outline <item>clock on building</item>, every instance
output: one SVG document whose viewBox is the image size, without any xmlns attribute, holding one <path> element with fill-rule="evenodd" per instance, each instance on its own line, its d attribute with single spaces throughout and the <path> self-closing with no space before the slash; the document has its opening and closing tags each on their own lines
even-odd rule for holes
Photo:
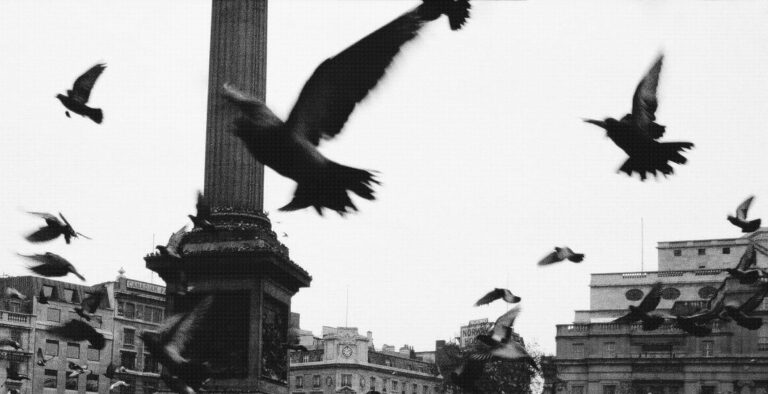
<svg viewBox="0 0 768 394">
<path fill-rule="evenodd" d="M 342 355 L 347 358 L 351 357 L 352 353 L 352 348 L 348 346 L 344 346 L 342 349 Z"/>
</svg>

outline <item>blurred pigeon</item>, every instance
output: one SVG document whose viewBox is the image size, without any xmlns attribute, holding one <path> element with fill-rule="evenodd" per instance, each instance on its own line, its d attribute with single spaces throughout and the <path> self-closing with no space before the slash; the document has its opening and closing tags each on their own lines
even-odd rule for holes
<svg viewBox="0 0 768 394">
<path fill-rule="evenodd" d="M 195 332 L 204 320 L 213 302 L 213 296 L 207 296 L 195 306 L 193 310 L 187 313 L 178 313 L 166 319 L 156 332 L 152 331 L 144 331 L 139 335 L 151 353 L 172 375 L 191 361 L 183 356 L 187 347 L 193 339 Z"/>
<path fill-rule="evenodd" d="M 92 371 L 88 369 L 88 365 L 79 365 L 73 362 L 69 362 L 68 367 L 71 372 L 68 375 L 69 378 L 76 377 L 82 374 L 88 374 Z"/>
<path fill-rule="evenodd" d="M 737 227 L 741 228 L 743 233 L 750 233 L 755 231 L 760 228 L 761 223 L 761 219 L 755 219 L 747 222 L 747 214 L 750 206 L 755 196 L 750 196 L 737 207 L 735 217 L 730 215 L 727 216 L 727 220 Z"/>
<path fill-rule="evenodd" d="M 347 195 L 350 191 L 367 200 L 375 200 L 372 184 L 380 184 L 371 172 L 342 165 L 328 159 L 316 149 L 322 139 L 330 139 L 340 133 L 356 105 L 363 100 L 376 85 L 403 45 L 415 37 L 425 23 L 444 14 L 448 15 L 452 27 L 457 30 L 468 16 L 469 1 L 437 0 L 426 0 L 421 5 L 397 18 L 321 64 L 305 84 L 287 120 L 283 122 L 261 101 L 225 83 L 222 94 L 239 107 L 244 116 L 236 120 L 234 134 L 242 140 L 252 155 L 260 162 L 284 176 L 296 181 L 297 187 L 292 201 L 280 209 L 284 211 L 294 211 L 312 206 L 321 215 L 325 207 L 342 215 L 358 209 Z"/>
<path fill-rule="evenodd" d="M 498 299 L 502 299 L 508 303 L 518 303 L 521 299 L 521 298 L 512 294 L 510 290 L 506 289 L 495 288 L 494 290 L 488 293 L 476 302 L 474 306 L 478 306 L 488 304 Z"/>
<path fill-rule="evenodd" d="M 211 210 L 209 205 L 207 201 L 201 192 L 198 192 L 198 197 L 196 206 L 197 212 L 197 216 L 189 215 L 188 216 L 191 220 L 193 222 L 194 228 L 201 228 L 207 231 L 211 231 L 215 229 L 214 225 L 208 220 L 211 215 Z"/>
<path fill-rule="evenodd" d="M 538 262 L 538 265 L 542 266 L 551 264 L 563 261 L 566 259 L 572 262 L 577 263 L 582 262 L 585 256 L 581 254 L 573 252 L 570 248 L 566 247 L 555 247 L 554 251 L 546 256 Z"/>
<path fill-rule="evenodd" d="M 754 284 L 760 277 L 760 271 L 755 267 L 757 262 L 754 243 L 750 243 L 746 248 L 745 251 L 742 255 L 739 262 L 735 268 L 730 268 L 723 270 L 725 271 L 735 278 L 739 279 L 740 283 L 745 284 Z"/>
<path fill-rule="evenodd" d="M 642 326 L 643 330 L 655 330 L 664 322 L 664 318 L 660 316 L 649 315 L 649 312 L 655 310 L 661 300 L 662 284 L 661 282 L 656 282 L 651 289 L 638 306 L 629 305 L 630 312 L 622 317 L 616 319 L 611 323 L 624 324 L 630 324 L 642 319 Z"/>
<path fill-rule="evenodd" d="M 180 229 L 171 235 L 166 246 L 158 245 L 156 247 L 162 255 L 171 257 L 175 259 L 181 259 L 181 252 L 180 248 L 183 237 L 187 230 L 187 226 L 185 225 Z"/>
<path fill-rule="evenodd" d="M 5 296 L 11 298 L 15 298 L 20 300 L 24 300 L 27 298 L 16 289 L 12 287 L 7 287 L 4 292 Z"/>
<path fill-rule="evenodd" d="M 631 176 L 633 172 L 637 172 L 643 182 L 649 172 L 656 176 L 657 171 L 665 175 L 674 173 L 673 168 L 667 163 L 671 161 L 683 165 L 687 160 L 680 152 L 692 148 L 695 144 L 688 142 L 673 142 L 661 143 L 656 141 L 665 134 L 665 126 L 655 123 L 655 114 L 658 104 L 656 93 L 664 55 L 659 55 L 654 65 L 638 85 L 633 98 L 632 113 L 625 115 L 620 121 L 609 117 L 603 121 L 586 119 L 585 122 L 596 125 L 606 130 L 607 136 L 629 156 L 619 170 Z"/>
<path fill-rule="evenodd" d="M 762 327 L 763 321 L 761 317 L 757 316 L 749 316 L 749 314 L 756 310 L 762 303 L 764 298 L 768 295 L 768 284 L 764 283 L 756 293 L 741 305 L 737 307 L 726 304 L 720 317 L 728 317 L 734 320 L 739 325 L 750 330 L 756 330 Z"/>
<path fill-rule="evenodd" d="M 48 363 L 47 362 L 54 358 L 56 356 L 48 356 L 46 357 L 43 353 L 42 348 L 38 348 L 36 355 L 37 361 L 36 359 L 36 364 L 40 366 L 44 366 Z"/>
<path fill-rule="evenodd" d="M 91 119 L 98 124 L 102 123 L 103 117 L 102 109 L 92 108 L 86 106 L 90 96 L 93 87 L 96 81 L 107 66 L 104 64 L 97 64 L 76 79 L 72 90 L 68 90 L 66 95 L 59 94 L 56 96 L 68 110 Z M 65 111 L 66 116 L 70 117 L 69 111 Z"/>
<path fill-rule="evenodd" d="M 37 274 L 48 277 L 57 277 L 66 276 L 69 272 L 75 275 L 83 281 L 85 281 L 85 279 L 75 268 L 72 264 L 62 257 L 53 253 L 47 252 L 43 255 L 38 254 L 32 255 L 25 255 L 19 254 L 19 256 L 31 259 L 39 262 L 42 264 L 35 266 L 31 266 L 28 268 Z"/>
<path fill-rule="evenodd" d="M 45 296 L 44 291 L 41 287 L 38 297 L 38 303 L 43 304 L 48 304 L 48 298 Z"/>
<path fill-rule="evenodd" d="M 131 386 L 124 381 L 120 380 L 110 385 L 109 390 L 110 391 L 117 389 L 115 388 L 124 387 L 129 387 Z"/>
<path fill-rule="evenodd" d="M 63 325 L 54 327 L 49 329 L 50 333 L 57 335 L 65 339 L 69 339 L 75 341 L 80 341 L 87 340 L 94 348 L 103 349 L 106 343 L 103 335 L 99 333 L 91 326 L 87 323 L 80 320 L 71 320 Z"/>
<path fill-rule="evenodd" d="M 290 327 L 288 333 L 285 347 L 291 350 L 303 351 L 307 351 L 307 348 L 300 344 L 299 329 L 296 327 Z"/>
<path fill-rule="evenodd" d="M 62 220 L 48 213 L 40 212 L 29 212 L 27 213 L 42 217 L 46 221 L 46 225 L 40 228 L 26 237 L 27 241 L 34 243 L 50 241 L 62 235 L 63 235 L 67 244 L 70 243 L 71 238 L 76 238 L 80 236 L 89 240 L 90 238 L 78 232 L 77 233 L 61 213 L 58 213 Z"/>
<path fill-rule="evenodd" d="M 675 321 L 675 326 L 690 334 L 699 337 L 703 337 L 708 336 L 712 334 L 712 330 L 710 327 L 706 326 L 704 322 L 687 320 L 682 317 L 678 317 Z"/>
<path fill-rule="evenodd" d="M 123 366 L 116 368 L 113 363 L 110 362 L 104 374 L 104 376 L 110 379 L 115 379 L 116 373 L 126 373 L 127 369 Z"/>
<path fill-rule="evenodd" d="M 489 335 L 485 334 L 478 335 L 476 338 L 479 342 L 489 346 L 489 349 L 485 351 L 479 351 L 469 354 L 470 358 L 477 361 L 489 361 L 494 358 L 500 359 L 525 361 L 535 369 L 539 369 L 532 357 L 528 353 L 523 345 L 512 337 L 512 327 L 516 318 L 520 311 L 519 305 L 516 305 L 497 319 Z"/>
<path fill-rule="evenodd" d="M 90 322 L 92 316 L 96 311 L 101 304 L 103 299 L 107 297 L 107 288 L 102 286 L 97 290 L 93 293 L 86 296 L 81 302 L 81 306 L 75 308 L 75 312 L 81 317 Z"/>
<path fill-rule="evenodd" d="M 467 359 L 460 364 L 456 369 L 450 373 L 450 381 L 462 389 L 471 393 L 476 392 L 475 383 L 482 375 L 484 369 L 485 363 L 471 359 Z"/>
<path fill-rule="evenodd" d="M 20 374 L 18 371 L 18 367 L 17 367 L 10 366 L 6 368 L 6 379 L 9 380 L 15 381 L 30 380 L 28 376 L 24 374 Z"/>
<path fill-rule="evenodd" d="M 21 350 L 22 348 L 21 344 L 19 342 L 9 338 L 0 338 L 0 347 L 4 347 L 7 346 L 12 347 L 16 350 Z"/>
</svg>

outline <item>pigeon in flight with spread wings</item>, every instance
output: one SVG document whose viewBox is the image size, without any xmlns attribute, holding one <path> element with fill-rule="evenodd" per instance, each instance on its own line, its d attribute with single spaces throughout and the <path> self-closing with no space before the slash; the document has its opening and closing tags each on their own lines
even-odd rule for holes
<svg viewBox="0 0 768 394">
<path fill-rule="evenodd" d="M 7 287 L 4 292 L 5 296 L 11 298 L 15 298 L 21 300 L 25 300 L 26 296 L 24 295 L 16 289 L 12 287 Z"/>
<path fill-rule="evenodd" d="M 538 262 L 538 266 L 543 266 L 548 265 L 566 260 L 576 263 L 581 263 L 586 255 L 578 253 L 573 252 L 570 248 L 566 247 L 555 247 L 554 251 L 546 256 Z"/>
<path fill-rule="evenodd" d="M 667 163 L 671 161 L 683 165 L 687 160 L 680 152 L 690 149 L 695 145 L 690 142 L 657 142 L 665 134 L 665 127 L 655 122 L 655 113 L 658 107 L 657 92 L 659 77 L 663 61 L 663 55 L 659 55 L 653 66 L 637 86 L 633 99 L 632 113 L 625 115 L 620 121 L 609 117 L 604 120 L 585 119 L 584 121 L 598 126 L 606 130 L 607 136 L 629 156 L 618 171 L 631 175 L 636 171 L 643 182 L 649 173 L 655 176 L 659 171 L 665 176 L 674 172 L 672 167 Z"/>
<path fill-rule="evenodd" d="M 104 336 L 98 332 L 91 326 L 87 323 L 81 320 L 73 319 L 63 325 L 54 327 L 49 329 L 50 333 L 57 335 L 63 338 L 75 341 L 80 341 L 87 340 L 94 348 L 103 349 L 106 343 Z"/>
<path fill-rule="evenodd" d="M 91 108 L 86 105 L 90 97 L 91 91 L 96 81 L 107 66 L 104 64 L 97 64 L 79 77 L 74 83 L 72 90 L 68 90 L 66 96 L 59 93 L 56 97 L 69 111 L 65 111 L 65 116 L 70 117 L 69 110 L 80 115 L 91 119 L 99 125 L 103 119 L 103 113 L 101 109 L 95 108 Z"/>
<path fill-rule="evenodd" d="M 56 357 L 54 356 L 45 356 L 43 353 L 42 348 L 38 348 L 36 354 L 36 364 L 40 366 L 44 366 L 48 363 L 47 362 Z"/>
<path fill-rule="evenodd" d="M 468 16 L 469 0 L 425 0 L 422 4 L 392 21 L 321 64 L 305 84 L 287 120 L 283 122 L 261 101 L 225 83 L 222 94 L 239 107 L 243 116 L 235 121 L 234 134 L 241 139 L 254 157 L 280 174 L 296 181 L 297 187 L 292 201 L 280 209 L 284 211 L 294 211 L 312 206 L 321 216 L 325 207 L 342 215 L 357 210 L 348 193 L 350 191 L 367 200 L 374 200 L 373 184 L 379 183 L 371 172 L 342 165 L 328 159 L 317 150 L 320 140 L 333 138 L 340 133 L 356 105 L 363 100 L 376 85 L 404 44 L 414 38 L 425 23 L 446 14 L 454 31 L 459 29 Z"/>
<path fill-rule="evenodd" d="M 28 268 L 37 274 L 48 277 L 58 277 L 65 276 L 70 273 L 74 274 L 83 281 L 85 281 L 85 279 L 75 268 L 71 263 L 62 257 L 53 253 L 47 252 L 42 255 L 38 254 L 30 255 L 25 255 L 19 254 L 19 256 L 34 260 L 42 264 L 35 266 L 31 266 Z"/>
<path fill-rule="evenodd" d="M 202 192 L 198 192 L 196 207 L 197 211 L 197 216 L 192 215 L 188 215 L 192 222 L 193 222 L 194 228 L 201 228 L 207 231 L 211 231 L 215 229 L 215 226 L 208 220 L 211 215 L 211 209 L 207 199 L 203 196 Z"/>
<path fill-rule="evenodd" d="M 622 324 L 630 324 L 640 320 L 642 321 L 642 326 L 643 330 L 655 330 L 665 321 L 663 316 L 649 315 L 650 312 L 656 309 L 660 302 L 663 284 L 660 282 L 656 282 L 650 291 L 643 299 L 640 304 L 636 306 L 630 305 L 629 308 L 630 312 L 625 315 L 614 320 L 613 323 Z"/>
<path fill-rule="evenodd" d="M 741 284 L 751 284 L 755 283 L 759 280 L 762 271 L 756 267 L 757 260 L 756 259 L 756 252 L 754 244 L 750 243 L 741 257 L 739 262 L 735 268 L 730 268 L 723 270 L 729 273 L 733 277 L 739 279 Z"/>
<path fill-rule="evenodd" d="M 763 324 L 762 318 L 758 316 L 754 317 L 748 315 L 759 307 L 768 293 L 768 284 L 762 284 L 760 289 L 756 292 L 746 301 L 741 305 L 737 307 L 729 304 L 724 304 L 723 311 L 720 316 L 722 318 L 729 318 L 734 320 L 739 325 L 750 330 L 756 330 L 761 328 Z"/>
<path fill-rule="evenodd" d="M 160 245 L 156 246 L 161 255 L 169 256 L 175 259 L 181 259 L 181 242 L 185 234 L 187 229 L 186 224 L 175 233 L 173 233 L 170 237 L 166 246 Z"/>
<path fill-rule="evenodd" d="M 30 214 L 36 215 L 44 219 L 47 225 L 42 227 L 25 237 L 30 242 L 34 243 L 50 241 L 63 235 L 67 244 L 70 244 L 71 238 L 76 238 L 80 236 L 89 240 L 90 238 L 80 233 L 75 231 L 71 225 L 61 213 L 59 213 L 62 220 L 51 214 L 42 212 L 27 212 Z"/>
<path fill-rule="evenodd" d="M 86 296 L 81 302 L 81 306 L 75 308 L 75 312 L 81 317 L 90 322 L 92 316 L 97 310 L 101 304 L 103 299 L 107 297 L 107 288 L 102 286 L 97 290 L 93 293 Z"/>
<path fill-rule="evenodd" d="M 761 223 L 761 219 L 755 219 L 748 222 L 747 217 L 748 211 L 753 200 L 755 196 L 750 196 L 738 206 L 736 210 L 736 217 L 729 215 L 727 216 L 727 220 L 734 225 L 740 228 L 743 233 L 750 233 L 755 231 L 760 228 Z"/>
<path fill-rule="evenodd" d="M 22 348 L 21 344 L 19 342 L 9 338 L 0 338 L 0 347 L 2 347 L 7 346 L 12 347 L 16 350 L 21 350 Z"/>
<path fill-rule="evenodd" d="M 481 343 L 486 344 L 489 348 L 488 350 L 475 352 L 469 355 L 470 359 L 478 361 L 489 361 L 494 358 L 513 360 L 523 360 L 538 370 L 538 367 L 533 359 L 528 353 L 523 345 L 512 337 L 512 327 L 517 316 L 519 315 L 520 309 L 519 305 L 516 305 L 498 318 L 495 323 L 489 334 L 480 334 L 475 338 Z"/>
<path fill-rule="evenodd" d="M 507 289 L 495 288 L 494 290 L 488 293 L 478 300 L 474 305 L 477 306 L 488 304 L 498 299 L 502 299 L 508 303 L 517 303 L 521 301 L 521 299 L 519 296 L 515 296 L 511 291 Z"/>
</svg>

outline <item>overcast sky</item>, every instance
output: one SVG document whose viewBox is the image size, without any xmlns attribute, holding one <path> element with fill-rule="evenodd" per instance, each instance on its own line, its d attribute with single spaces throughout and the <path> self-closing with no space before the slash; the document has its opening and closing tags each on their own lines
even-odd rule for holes
<svg viewBox="0 0 768 394">
<path fill-rule="evenodd" d="M 555 324 L 572 323 L 574 310 L 589 308 L 589 273 L 641 270 L 640 219 L 645 221 L 645 270 L 656 270 L 656 242 L 741 236 L 724 218 L 749 194 L 757 195 L 752 211 L 756 217 L 768 215 L 768 185 L 763 174 L 768 112 L 768 3 L 761 1 L 474 1 L 470 21 L 461 32 L 450 31 L 446 19 L 431 24 L 403 50 L 380 85 L 353 114 L 341 135 L 319 149 L 340 164 L 381 171 L 376 202 L 359 201 L 360 212 L 345 219 L 332 214 L 320 217 L 310 210 L 282 214 L 276 209 L 290 201 L 295 183 L 267 170 L 265 207 L 293 259 L 313 275 L 312 285 L 293 297 L 293 311 L 301 313 L 302 327 L 320 334 L 322 325 L 344 326 L 347 287 L 349 291 L 348 325 L 373 332 L 375 344 L 414 345 L 418 351 L 434 349 L 434 340 L 452 338 L 469 319 L 497 317 L 507 306 L 471 307 L 488 289 L 507 286 L 524 299 L 516 330 L 547 352 L 554 353 Z M 210 16 L 210 1 L 47 1 L 0 1 L 0 106 L 2 113 L 0 232 L 3 273 L 26 275 L 25 262 L 14 253 L 59 253 L 77 265 L 91 284 L 113 279 L 122 266 L 129 277 L 159 283 L 145 267 L 143 256 L 187 222 L 203 179 Z M 412 7 L 419 1 L 271 0 L 269 4 L 267 103 L 279 117 L 287 116 L 305 80 L 320 62 Z M 626 157 L 599 128 L 581 122 L 581 117 L 620 117 L 630 110 L 634 88 L 661 50 L 666 56 L 660 80 L 658 122 L 667 126 L 666 141 L 693 141 L 696 146 L 670 178 L 643 182 L 615 172 Z M 91 105 L 105 110 L 102 126 L 76 115 L 69 120 L 55 95 L 69 89 L 74 79 L 98 61 L 109 64 L 91 94 Z M 31 245 L 22 237 L 43 223 L 23 210 L 63 212 L 77 230 L 94 239 Z M 555 245 L 567 245 L 587 255 L 582 265 L 566 263 L 541 269 L 535 263 Z"/>
</svg>

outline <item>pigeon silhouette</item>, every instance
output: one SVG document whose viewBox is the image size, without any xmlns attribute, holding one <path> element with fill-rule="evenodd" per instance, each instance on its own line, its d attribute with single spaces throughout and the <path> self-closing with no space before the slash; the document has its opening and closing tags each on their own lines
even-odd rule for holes
<svg viewBox="0 0 768 394">
<path fill-rule="evenodd" d="M 80 115 L 91 119 L 98 124 L 102 123 L 103 117 L 102 109 L 92 108 L 86 106 L 90 96 L 93 87 L 96 81 L 107 66 L 104 64 L 96 64 L 81 76 L 77 78 L 72 89 L 67 91 L 67 95 L 58 94 L 56 97 L 69 111 L 65 111 L 65 116 L 70 117 L 69 110 Z"/>
<path fill-rule="evenodd" d="M 107 297 L 107 289 L 102 286 L 97 290 L 93 293 L 86 296 L 81 302 L 81 306 L 75 308 L 75 312 L 81 317 L 88 321 L 90 321 L 93 315 L 101 304 L 103 299 Z"/>
<path fill-rule="evenodd" d="M 502 299 L 508 303 L 517 303 L 521 301 L 521 298 L 512 294 L 510 290 L 506 289 L 495 288 L 494 290 L 488 293 L 478 300 L 475 304 L 475 306 L 485 305 L 490 303 L 498 299 Z"/>
<path fill-rule="evenodd" d="M 538 369 L 538 367 L 523 345 L 512 337 L 512 327 L 517 316 L 519 315 L 520 309 L 519 305 L 516 305 L 497 319 L 489 334 L 480 334 L 475 338 L 481 343 L 487 345 L 490 349 L 483 351 L 477 351 L 470 354 L 468 358 L 478 361 L 489 361 L 494 358 L 500 359 L 525 361 L 535 369 Z"/>
<path fill-rule="evenodd" d="M 575 263 L 579 263 L 582 262 L 585 256 L 582 254 L 573 252 L 570 248 L 566 247 L 555 247 L 554 251 L 546 256 L 538 262 L 539 266 L 549 265 L 554 263 L 561 262 L 567 259 L 568 260 Z"/>
<path fill-rule="evenodd" d="M 171 235 L 166 246 L 158 245 L 156 247 L 161 255 L 168 256 L 180 260 L 181 258 L 181 242 L 185 234 L 187 229 L 186 224 L 180 229 Z"/>
<path fill-rule="evenodd" d="M 57 335 L 65 339 L 69 339 L 75 341 L 82 341 L 87 340 L 94 348 L 103 349 L 106 343 L 103 335 L 99 333 L 91 326 L 87 323 L 81 320 L 71 320 L 63 325 L 54 327 L 49 329 L 50 333 Z"/>
<path fill-rule="evenodd" d="M 127 369 L 123 366 L 116 368 L 113 363 L 110 363 L 107 367 L 104 376 L 110 379 L 115 379 L 116 377 L 116 373 L 126 373 Z"/>
<path fill-rule="evenodd" d="M 367 200 L 375 200 L 372 184 L 380 184 L 371 172 L 342 165 L 328 159 L 317 150 L 320 140 L 333 138 L 340 133 L 356 105 L 363 100 L 376 85 L 404 44 L 414 38 L 425 23 L 446 13 L 453 28 L 459 29 L 468 16 L 469 1 L 428 0 L 320 64 L 305 84 L 287 120 L 283 122 L 261 101 L 225 83 L 222 95 L 239 107 L 244 117 L 235 120 L 234 134 L 242 140 L 249 151 L 259 162 L 270 167 L 281 175 L 292 179 L 298 184 L 292 201 L 279 210 L 292 211 L 312 206 L 321 216 L 325 207 L 342 215 L 357 210 L 348 193 L 350 191 Z"/>
<path fill-rule="evenodd" d="M 642 326 L 643 330 L 654 330 L 664 323 L 664 317 L 660 316 L 649 315 L 650 312 L 656 309 L 661 300 L 661 293 L 663 284 L 660 282 L 656 282 L 651 289 L 638 306 L 629 306 L 630 312 L 625 315 L 614 320 L 613 323 L 622 324 L 630 324 L 640 320 L 642 321 Z"/>
<path fill-rule="evenodd" d="M 51 241 L 63 235 L 67 244 L 70 244 L 72 238 L 82 237 L 90 240 L 90 238 L 74 230 L 63 214 L 58 213 L 62 220 L 48 213 L 40 212 L 27 212 L 40 217 L 44 219 L 47 225 L 42 227 L 25 237 L 30 242 L 35 243 Z"/>
<path fill-rule="evenodd" d="M 649 173 L 655 176 L 659 171 L 665 176 L 674 172 L 672 167 L 667 163 L 671 161 L 683 165 L 687 160 L 680 152 L 692 148 L 695 144 L 688 142 L 657 142 L 665 134 L 665 126 L 655 123 L 655 115 L 658 105 L 656 93 L 664 55 L 659 55 L 652 68 L 637 86 L 633 99 L 632 113 L 625 115 L 620 121 L 609 117 L 603 121 L 588 119 L 584 121 L 598 126 L 606 130 L 607 136 L 629 156 L 629 157 L 618 170 L 631 176 L 634 172 L 638 173 L 643 182 Z"/>
<path fill-rule="evenodd" d="M 197 212 L 197 216 L 192 215 L 188 215 L 192 222 L 193 222 L 194 228 L 200 228 L 206 231 L 211 231 L 215 229 L 214 225 L 208 220 L 211 215 L 211 210 L 209 204 L 201 192 L 198 192 L 197 204 L 196 205 Z"/>
<path fill-rule="evenodd" d="M 740 259 L 740 260 L 736 267 L 723 270 L 727 272 L 733 277 L 739 279 L 740 283 L 745 284 L 752 284 L 757 282 L 761 275 L 761 270 L 756 268 L 757 258 L 754 244 L 750 243 L 746 248 Z"/>
<path fill-rule="evenodd" d="M 12 347 L 16 350 L 21 350 L 22 348 L 20 343 L 19 342 L 9 338 L 0 338 L 0 347 L 3 347 L 7 346 Z"/>
<path fill-rule="evenodd" d="M 54 358 L 56 356 L 48 356 L 46 357 L 43 353 L 42 348 L 38 348 L 36 354 L 36 364 L 40 366 L 44 366 L 48 363 L 47 362 Z"/>
<path fill-rule="evenodd" d="M 755 196 L 750 196 L 737 207 L 735 217 L 730 215 L 727 216 L 727 220 L 734 225 L 740 228 L 743 233 L 750 233 L 755 231 L 760 228 L 761 223 L 761 219 L 755 219 L 748 222 L 747 217 L 748 211 L 753 200 Z"/>
<path fill-rule="evenodd" d="M 749 316 L 749 314 L 756 310 L 762 303 L 764 298 L 768 295 L 768 284 L 763 283 L 760 289 L 753 294 L 750 298 L 741 305 L 737 307 L 728 304 L 724 305 L 723 310 L 720 317 L 733 319 L 738 325 L 751 330 L 757 330 L 761 328 L 763 324 L 762 318 L 758 316 Z"/>
<path fill-rule="evenodd" d="M 53 253 L 47 252 L 43 255 L 38 254 L 32 255 L 23 255 L 19 254 L 19 256 L 34 260 L 42 264 L 35 266 L 31 266 L 28 268 L 37 274 L 48 277 L 58 277 L 65 276 L 70 273 L 74 274 L 83 281 L 85 281 L 85 279 L 75 268 L 72 264 L 62 257 Z"/>
<path fill-rule="evenodd" d="M 11 298 L 13 298 L 21 300 L 25 300 L 27 296 L 25 296 L 16 289 L 12 287 L 7 287 L 4 292 L 5 296 Z"/>
<path fill-rule="evenodd" d="M 88 365 L 79 365 L 73 362 L 69 362 L 68 367 L 70 371 L 68 375 L 69 378 L 76 377 L 82 374 L 88 374 L 92 372 L 89 368 L 88 370 Z"/>
</svg>

